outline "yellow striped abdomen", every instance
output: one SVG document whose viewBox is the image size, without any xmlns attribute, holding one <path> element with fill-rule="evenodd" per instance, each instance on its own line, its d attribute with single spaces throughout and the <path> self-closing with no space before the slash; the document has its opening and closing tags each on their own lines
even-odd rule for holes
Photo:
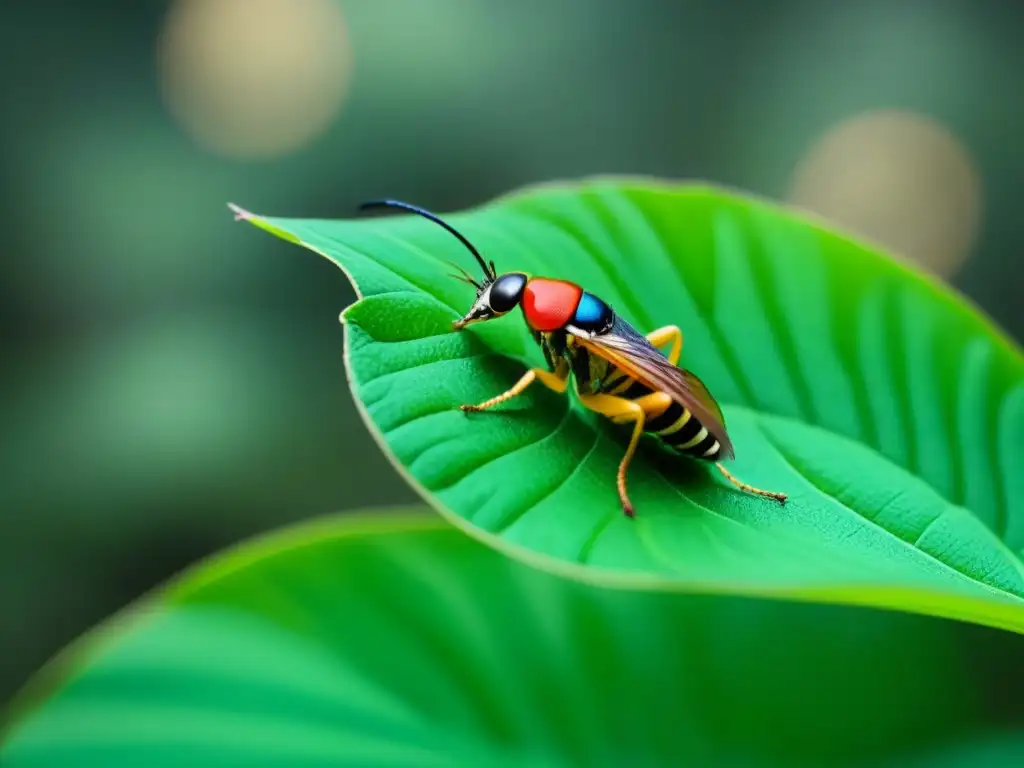
<svg viewBox="0 0 1024 768">
<path fill-rule="evenodd" d="M 694 458 L 716 462 L 720 454 L 720 445 L 717 439 L 680 403 L 674 401 L 662 414 L 647 418 L 644 427 L 645 432 L 656 435 L 675 450 Z M 652 389 L 617 369 L 602 382 L 601 392 L 633 401 L 652 393 Z"/>
</svg>

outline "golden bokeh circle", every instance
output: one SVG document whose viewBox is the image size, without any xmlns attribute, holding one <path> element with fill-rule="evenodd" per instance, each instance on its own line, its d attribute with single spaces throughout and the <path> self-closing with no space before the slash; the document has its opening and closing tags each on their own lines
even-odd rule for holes
<svg viewBox="0 0 1024 768">
<path fill-rule="evenodd" d="M 340 110 L 348 91 L 354 63 L 346 22 L 335 0 L 175 0 L 166 18 L 157 53 L 164 95 L 169 110 L 185 131 L 206 148 L 221 154 L 242 158 L 269 158 L 294 152 L 324 132 Z"/>
<path fill-rule="evenodd" d="M 878 110 L 857 115 L 834 126 L 811 147 L 796 168 L 789 194 L 789 201 L 825 217 L 853 232 L 870 238 L 895 253 L 945 278 L 955 274 L 969 254 L 979 232 L 982 204 L 981 181 L 966 147 L 947 129 L 929 116 L 898 110 Z"/>
</svg>

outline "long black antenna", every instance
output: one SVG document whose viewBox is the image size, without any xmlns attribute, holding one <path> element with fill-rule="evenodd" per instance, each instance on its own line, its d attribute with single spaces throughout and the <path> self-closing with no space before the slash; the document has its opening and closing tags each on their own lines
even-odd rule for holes
<svg viewBox="0 0 1024 768">
<path fill-rule="evenodd" d="M 486 282 L 493 282 L 497 277 L 493 261 L 488 265 L 473 245 L 460 233 L 450 225 L 434 214 L 416 206 L 401 201 L 388 199 L 364 202 L 359 207 L 360 211 L 376 208 L 388 207 L 402 209 L 419 215 L 441 226 L 460 240 L 463 244 L 473 255 L 483 270 Z"/>
</svg>

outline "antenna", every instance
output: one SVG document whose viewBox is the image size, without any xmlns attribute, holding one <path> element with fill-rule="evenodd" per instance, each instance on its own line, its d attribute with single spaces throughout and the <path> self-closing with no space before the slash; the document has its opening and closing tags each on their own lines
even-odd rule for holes
<svg viewBox="0 0 1024 768">
<path fill-rule="evenodd" d="M 488 265 L 473 245 L 459 232 L 436 215 L 419 207 L 398 200 L 384 199 L 365 202 L 358 207 L 360 211 L 382 207 L 396 208 L 417 214 L 439 225 L 460 240 L 465 247 L 471 252 L 484 272 L 485 282 L 493 282 L 497 277 L 493 261 Z"/>
</svg>

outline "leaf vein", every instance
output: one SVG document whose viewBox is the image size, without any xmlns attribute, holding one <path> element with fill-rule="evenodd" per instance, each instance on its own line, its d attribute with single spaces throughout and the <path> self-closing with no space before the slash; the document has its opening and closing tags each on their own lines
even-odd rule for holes
<svg viewBox="0 0 1024 768">
<path fill-rule="evenodd" d="M 985 589 L 1007 595 L 1021 596 L 992 585 L 958 568 L 919 548 L 910 542 L 894 534 L 884 527 L 858 511 L 836 496 L 794 463 L 785 450 L 772 434 L 758 423 L 757 428 L 782 461 L 786 463 L 796 474 L 802 477 L 821 494 L 829 498 L 853 515 L 887 534 L 903 545 L 910 548 L 917 554 L 932 561 L 942 568 L 956 574 Z"/>
<path fill-rule="evenodd" d="M 701 306 L 697 293 L 692 290 L 687 282 L 683 269 L 671 255 L 664 241 L 663 235 L 642 210 L 638 204 L 619 190 L 616 195 L 622 198 L 647 227 L 660 247 L 662 260 L 667 263 L 683 289 L 690 298 L 694 308 L 704 322 L 726 368 L 744 399 L 743 405 L 751 405 L 757 402 L 754 389 L 743 371 L 733 350 L 728 344 L 725 336 L 713 318 L 713 312 L 710 308 Z"/>
<path fill-rule="evenodd" d="M 393 377 L 415 371 L 419 371 L 440 365 L 497 357 L 505 358 L 502 354 L 493 350 L 475 353 L 465 356 L 449 358 L 437 358 L 398 369 L 385 372 L 359 382 L 360 387 L 385 381 Z M 400 344 L 401 342 L 391 342 Z"/>
<path fill-rule="evenodd" d="M 567 403 L 563 416 L 552 430 L 540 436 L 514 448 L 510 451 L 503 452 L 497 455 L 488 457 L 481 463 L 471 467 L 452 482 L 432 489 L 439 492 L 447 490 L 464 481 L 471 476 L 501 458 L 510 456 L 553 437 L 567 424 L 574 411 Z"/>
<path fill-rule="evenodd" d="M 759 299 L 776 343 L 776 349 L 782 358 L 782 367 L 797 406 L 797 411 L 801 418 L 812 423 L 822 423 L 809 387 L 805 378 L 799 348 L 796 343 L 791 325 L 792 315 L 783 311 L 775 281 L 775 275 L 767 265 L 766 250 L 756 255 L 752 252 L 751 242 L 764 242 L 766 238 L 753 237 L 741 223 L 737 229 L 744 241 L 744 246 L 747 251 L 749 264 L 756 277 L 753 281 L 755 292 Z"/>
</svg>

